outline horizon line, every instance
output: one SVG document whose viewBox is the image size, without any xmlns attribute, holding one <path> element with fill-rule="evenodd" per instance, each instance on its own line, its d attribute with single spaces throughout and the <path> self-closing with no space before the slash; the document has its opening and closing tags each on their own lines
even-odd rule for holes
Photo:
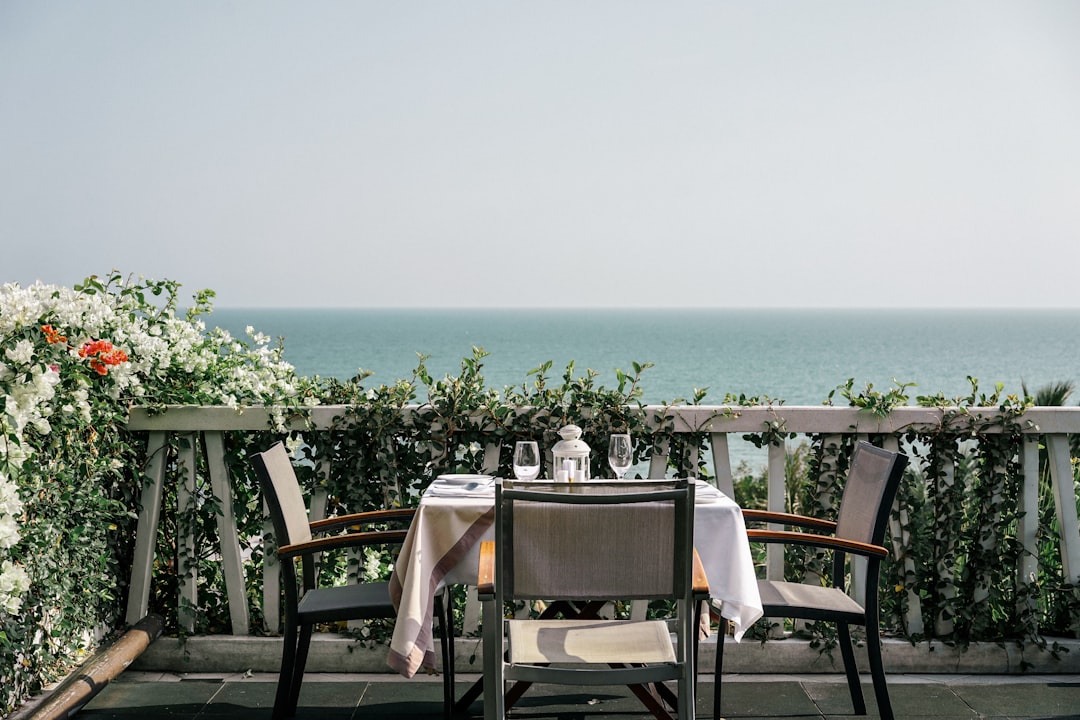
<svg viewBox="0 0 1080 720">
<path fill-rule="evenodd" d="M 371 311 L 483 311 L 507 312 L 518 311 L 622 311 L 629 312 L 652 311 L 779 311 L 796 312 L 809 311 L 880 312 L 928 312 L 951 311 L 993 312 L 1007 311 L 1014 312 L 1080 311 L 1080 306 L 989 306 L 983 307 L 961 306 L 863 306 L 857 307 L 833 305 L 809 306 L 586 306 L 503 306 L 499 307 L 481 306 L 369 306 L 266 305 L 214 305 L 211 311 L 222 310 L 277 310 L 344 311 L 366 310 Z"/>
</svg>

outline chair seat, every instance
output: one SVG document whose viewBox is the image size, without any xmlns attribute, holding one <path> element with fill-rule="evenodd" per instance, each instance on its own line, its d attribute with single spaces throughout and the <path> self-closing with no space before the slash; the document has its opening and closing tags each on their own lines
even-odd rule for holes
<svg viewBox="0 0 1080 720">
<path fill-rule="evenodd" d="M 365 583 L 325 588 L 318 588 L 307 591 L 298 604 L 297 611 L 301 622 L 329 622 L 356 619 L 387 618 L 395 617 L 396 613 L 390 598 L 388 583 Z"/>
<path fill-rule="evenodd" d="M 815 620 L 836 620 L 839 616 L 850 623 L 862 624 L 865 620 L 865 612 L 863 607 L 840 589 L 794 582 L 759 580 L 758 587 L 765 616 L 797 618 Z"/>
<path fill-rule="evenodd" d="M 525 621 L 509 620 L 508 627 L 510 662 L 518 664 L 561 663 L 612 663 L 635 664 L 675 663 L 677 659 L 667 623 L 659 621 L 563 620 Z"/>
</svg>

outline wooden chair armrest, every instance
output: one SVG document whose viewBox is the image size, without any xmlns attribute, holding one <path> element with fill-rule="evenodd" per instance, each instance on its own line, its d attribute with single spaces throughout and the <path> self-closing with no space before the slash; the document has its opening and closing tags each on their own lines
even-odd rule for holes
<svg viewBox="0 0 1080 720">
<path fill-rule="evenodd" d="M 742 510 L 743 519 L 754 522 L 767 522 L 819 530 L 829 532 L 834 532 L 837 524 L 833 521 L 788 513 L 750 509 Z"/>
<path fill-rule="evenodd" d="M 345 527 L 360 526 L 368 524 L 407 520 L 411 521 L 415 513 L 415 508 L 395 508 L 389 509 L 363 512 L 329 518 L 312 522 L 309 525 L 311 532 L 324 532 Z"/>
<path fill-rule="evenodd" d="M 846 539 L 803 532 L 760 530 L 748 530 L 747 535 L 750 542 L 781 543 L 786 543 L 838 550 L 864 556 L 875 556 L 884 559 L 888 554 L 888 550 L 881 546 Z"/>
<path fill-rule="evenodd" d="M 278 557 L 284 559 L 307 555 L 339 548 L 356 547 L 400 543 L 405 539 L 406 530 L 387 530 L 335 535 L 313 539 L 305 542 L 283 546 L 277 550 Z"/>
<path fill-rule="evenodd" d="M 693 568 L 692 587 L 693 593 L 697 596 L 708 597 L 710 589 L 704 568 L 696 548 L 693 549 Z"/>
<path fill-rule="evenodd" d="M 478 597 L 494 597 L 495 565 L 495 542 L 491 540 L 481 541 L 478 571 L 478 581 L 477 585 Z"/>
</svg>

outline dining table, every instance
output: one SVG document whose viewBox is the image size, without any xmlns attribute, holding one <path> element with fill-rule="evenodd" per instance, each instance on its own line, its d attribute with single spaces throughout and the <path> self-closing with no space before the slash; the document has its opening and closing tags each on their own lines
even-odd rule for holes
<svg viewBox="0 0 1080 720">
<path fill-rule="evenodd" d="M 389 666 L 405 677 L 412 677 L 420 670 L 435 672 L 436 656 L 433 632 L 434 598 L 444 587 L 455 584 L 477 585 L 480 541 L 494 539 L 494 480 L 480 475 L 473 480 L 436 480 L 424 491 L 390 577 L 390 594 L 398 612 L 387 661 Z M 694 543 L 709 583 L 710 603 L 729 624 L 736 642 L 763 612 L 741 507 L 708 482 L 695 479 Z"/>
</svg>

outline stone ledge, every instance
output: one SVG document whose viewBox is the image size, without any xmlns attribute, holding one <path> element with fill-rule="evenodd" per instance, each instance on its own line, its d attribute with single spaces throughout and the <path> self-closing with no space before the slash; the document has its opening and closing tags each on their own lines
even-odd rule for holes
<svg viewBox="0 0 1080 720">
<path fill-rule="evenodd" d="M 1080 639 L 1057 639 L 1058 644 L 1069 651 L 1060 653 L 1058 659 L 1034 646 L 1019 647 L 1012 643 L 1003 645 L 976 643 L 963 652 L 939 642 L 912 643 L 888 638 L 884 643 L 884 665 L 888 673 L 925 674 L 1080 674 Z M 175 638 L 160 637 L 130 666 L 138 671 L 236 673 L 243 672 L 276 672 L 280 663 L 281 637 L 193 636 L 182 642 Z M 808 641 L 795 639 L 773 640 L 763 644 L 755 641 L 733 642 L 729 638 L 724 651 L 725 673 L 840 673 L 842 662 L 838 649 L 832 657 L 809 647 Z M 386 647 L 363 648 L 350 639 L 330 634 L 315 634 L 306 670 L 314 672 L 357 673 L 387 673 Z M 458 638 L 455 644 L 456 666 L 459 672 L 481 672 L 480 641 L 476 638 Z M 715 638 L 702 641 L 700 649 L 701 670 L 712 673 L 715 661 Z M 866 670 L 865 650 L 859 647 L 856 652 L 861 667 Z"/>
</svg>

